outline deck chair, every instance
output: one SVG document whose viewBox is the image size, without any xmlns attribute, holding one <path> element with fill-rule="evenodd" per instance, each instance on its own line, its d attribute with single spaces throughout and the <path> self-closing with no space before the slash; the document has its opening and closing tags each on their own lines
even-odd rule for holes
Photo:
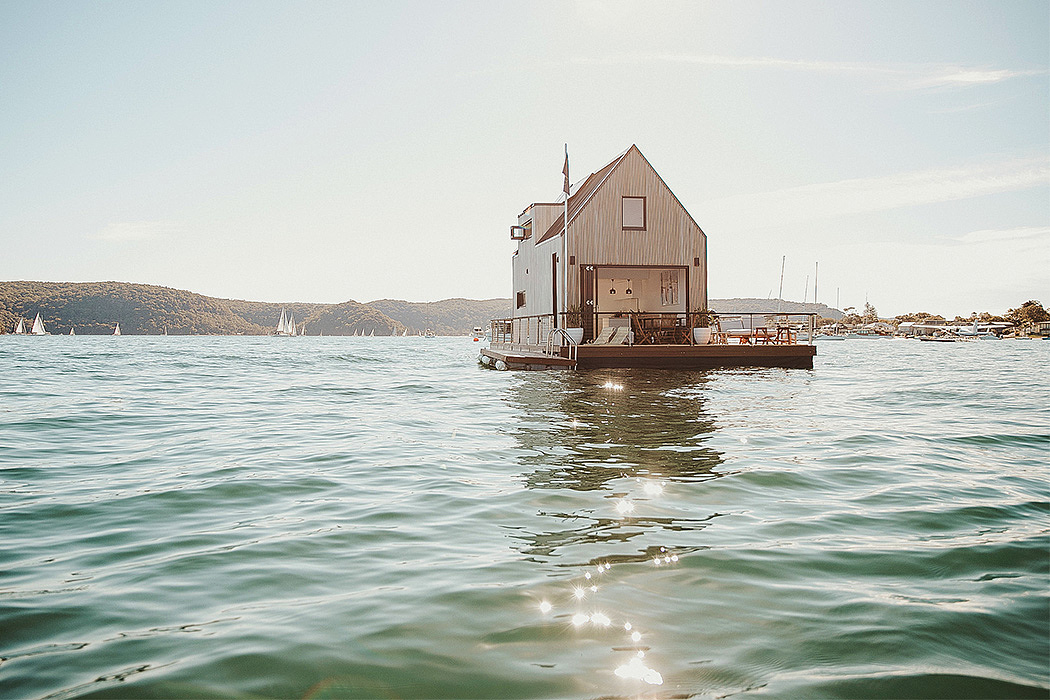
<svg viewBox="0 0 1050 700">
<path fill-rule="evenodd" d="M 617 345 L 626 343 L 630 332 L 629 328 L 625 326 L 615 328 L 614 334 L 608 343 Z"/>
<path fill-rule="evenodd" d="M 608 344 L 612 342 L 613 336 L 617 329 L 616 327 L 609 326 L 611 327 L 604 328 L 598 336 L 593 340 L 593 344 Z"/>
<path fill-rule="evenodd" d="M 718 344 L 728 344 L 728 339 L 726 333 L 723 331 L 719 317 L 716 315 L 711 319 L 712 338 L 712 342 Z"/>
</svg>

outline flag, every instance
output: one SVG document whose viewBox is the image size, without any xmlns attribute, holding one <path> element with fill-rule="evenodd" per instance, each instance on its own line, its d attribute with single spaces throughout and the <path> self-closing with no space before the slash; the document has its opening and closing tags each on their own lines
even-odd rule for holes
<svg viewBox="0 0 1050 700">
<path fill-rule="evenodd" d="M 569 163 L 567 149 L 567 145 L 566 143 L 565 155 L 564 168 L 563 166 L 564 181 L 563 190 L 567 199 L 570 193 L 569 167 Z"/>
</svg>

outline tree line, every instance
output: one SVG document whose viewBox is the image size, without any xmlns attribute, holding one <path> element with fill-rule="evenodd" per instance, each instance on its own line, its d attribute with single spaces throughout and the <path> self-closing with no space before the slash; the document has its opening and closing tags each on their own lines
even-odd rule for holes
<svg viewBox="0 0 1050 700">
<path fill-rule="evenodd" d="M 310 335 L 373 335 L 415 334 L 429 328 L 438 335 L 465 335 L 476 325 L 486 326 L 490 318 L 510 315 L 510 299 L 475 300 L 455 299 L 426 303 L 385 300 L 363 304 L 352 300 L 336 304 L 259 302 L 216 298 L 162 286 L 117 282 L 66 283 L 26 281 L 0 282 L 0 333 L 11 333 L 21 317 L 30 325 L 38 312 L 48 332 L 67 334 L 72 327 L 78 335 L 111 334 L 118 321 L 124 334 L 215 335 L 267 335 L 274 329 L 283 309 L 294 316 L 296 323 Z"/>
<path fill-rule="evenodd" d="M 1005 314 L 997 315 L 987 312 L 974 312 L 967 316 L 957 316 L 951 320 L 941 315 L 924 312 L 903 313 L 888 321 L 896 326 L 904 322 L 962 325 L 975 323 L 991 323 L 996 322 L 1011 323 L 1020 330 L 1029 329 L 1039 322 L 1050 321 L 1050 314 L 1038 300 L 1028 300 L 1016 308 L 1009 309 Z M 864 309 L 858 312 L 854 307 L 846 307 L 845 314 L 838 322 L 852 326 L 867 325 L 881 320 L 875 307 L 869 303 L 865 303 Z M 831 318 L 821 320 L 831 322 Z"/>
</svg>

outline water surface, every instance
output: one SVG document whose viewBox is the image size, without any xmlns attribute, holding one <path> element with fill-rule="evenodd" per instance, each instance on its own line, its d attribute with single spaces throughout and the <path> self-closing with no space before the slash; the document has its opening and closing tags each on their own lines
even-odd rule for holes
<svg viewBox="0 0 1050 700">
<path fill-rule="evenodd" d="M 820 345 L 814 370 L 499 372 L 480 368 L 471 339 L 57 337 L 0 339 L 0 695 L 12 698 L 143 697 L 329 698 L 890 697 L 1048 697 L 1050 648 L 1047 455 L 1050 447 L 1050 343 L 1011 341 L 952 344 L 862 340 Z"/>
</svg>

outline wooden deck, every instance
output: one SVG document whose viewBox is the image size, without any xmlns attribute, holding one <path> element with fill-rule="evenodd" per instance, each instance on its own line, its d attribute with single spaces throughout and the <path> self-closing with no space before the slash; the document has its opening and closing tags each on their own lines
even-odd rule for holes
<svg viewBox="0 0 1050 700">
<path fill-rule="evenodd" d="M 493 366 L 500 360 L 508 369 L 597 368 L 625 368 L 629 367 L 675 369 L 707 369 L 727 367 L 770 367 L 812 369 L 816 349 L 814 345 L 801 344 L 781 345 L 737 345 L 721 344 L 699 345 L 602 345 L 584 344 L 577 346 L 577 363 L 565 357 L 553 357 L 543 354 L 540 347 L 514 346 L 503 347 L 494 343 L 492 347 L 481 350 L 482 355 L 489 357 Z"/>
<path fill-rule="evenodd" d="M 531 350 L 516 346 L 501 349 L 497 347 L 483 348 L 480 351 L 483 363 L 498 369 L 536 370 L 551 369 L 572 369 L 578 364 L 566 357 L 557 357 L 544 354 L 539 349 Z M 491 362 L 485 362 L 483 358 L 488 358 Z M 502 367 L 497 363 L 503 363 Z"/>
</svg>

